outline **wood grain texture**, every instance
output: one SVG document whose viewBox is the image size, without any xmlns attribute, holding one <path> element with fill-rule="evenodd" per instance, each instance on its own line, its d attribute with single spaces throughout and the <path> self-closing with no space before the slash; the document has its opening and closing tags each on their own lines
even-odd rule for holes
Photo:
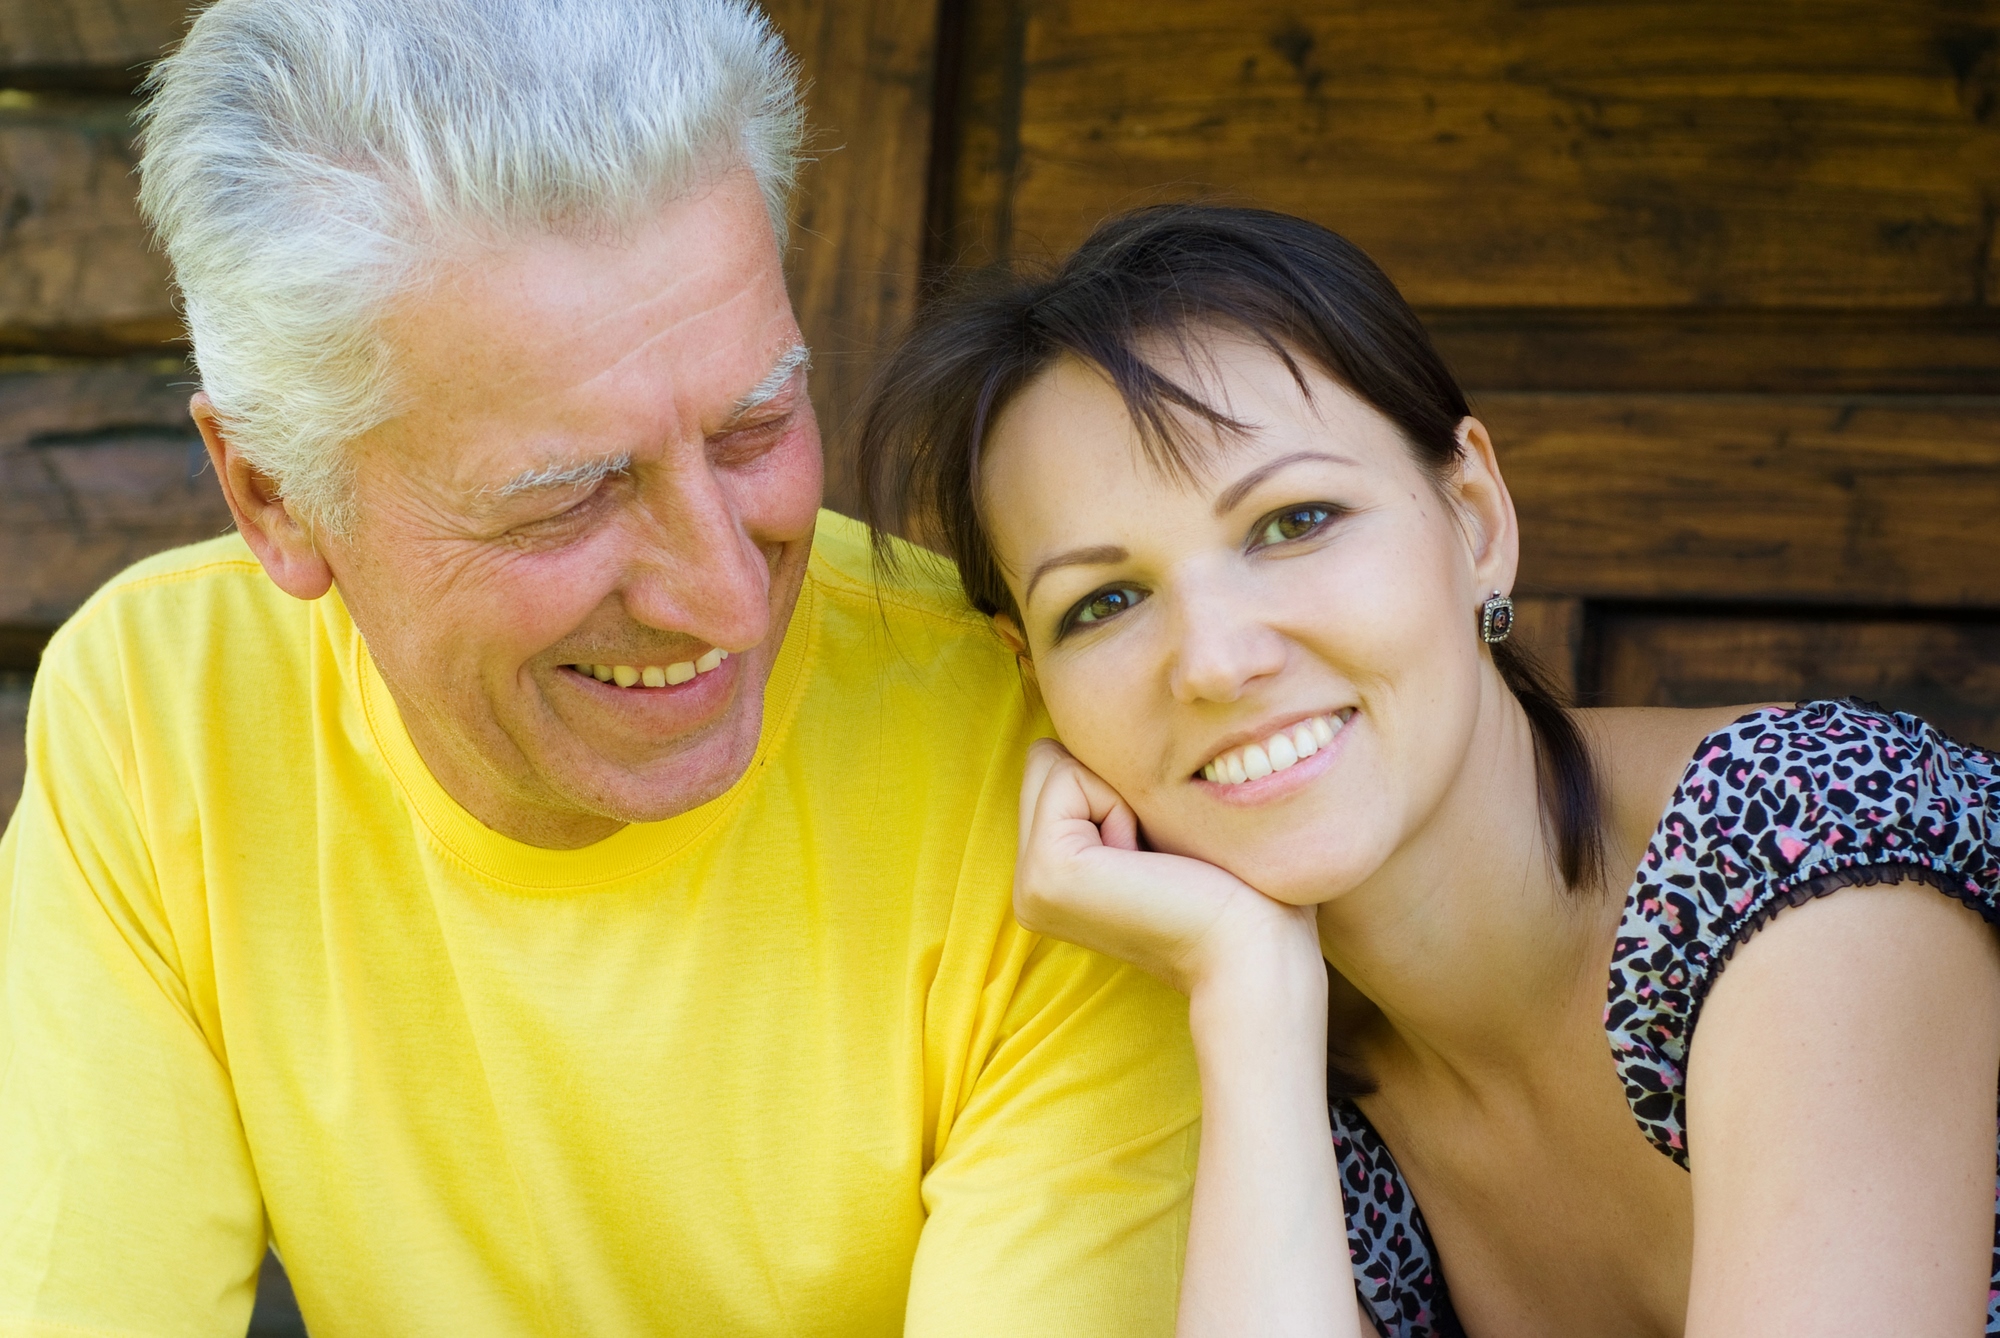
<svg viewBox="0 0 2000 1338">
<path fill-rule="evenodd" d="M 2000 749 L 2000 621 L 1989 618 L 1803 617 L 1765 610 L 1736 613 L 1665 612 L 1601 610 L 1595 629 L 1595 700 L 1607 705 L 1705 706 L 1854 695 L 1920 715 L 1958 739 Z"/>
<path fill-rule="evenodd" d="M 25 725 L 31 682 L 30 675 L 16 672 L 0 672 L 0 827 L 4 827 L 18 802 L 25 774 Z"/>
<path fill-rule="evenodd" d="M 940 99 L 938 171 L 933 174 L 926 278 L 932 287 L 942 287 L 953 272 L 976 270 L 1005 262 L 1010 254 L 1014 190 L 1020 162 L 1020 113 L 1027 75 L 1022 56 L 1026 38 L 1027 0 L 954 0 L 951 50 L 940 56 L 955 63 L 947 99 Z"/>
<path fill-rule="evenodd" d="M 44 628 L 60 622 L 109 576 L 152 552 L 221 534 L 231 521 L 186 409 L 193 378 L 177 361 L 141 360 L 0 372 L 0 624 Z"/>
<path fill-rule="evenodd" d="M 789 43 L 809 84 L 807 102 L 815 156 L 802 178 L 789 266 L 795 308 L 814 358 L 813 395 L 827 449 L 828 505 L 851 512 L 855 505 L 847 428 L 879 349 L 915 311 L 921 278 L 927 177 L 930 168 L 932 60 L 937 11 L 935 0 L 868 0 L 838 5 L 827 0 L 771 0 L 766 9 Z"/>
<path fill-rule="evenodd" d="M 1473 403 L 1494 436 L 1523 527 L 1521 590 L 1528 594 L 2000 608 L 2000 401 L 1988 399 L 1840 398 L 1489 393 Z"/>
<path fill-rule="evenodd" d="M 1151 199 L 1220 192 L 1320 219 L 1369 249 L 1420 307 L 1940 307 L 1987 305 L 2000 200 L 2000 5 L 1991 0 L 1632 0 L 1554 4 L 1517 0 L 1350 0 L 1302 7 L 1289 0 L 1182 0 L 1170 5 L 1023 0 L 1028 6 L 1011 230 L 1013 248 L 1068 249 L 1101 215 Z"/>
<path fill-rule="evenodd" d="M 1544 668 L 1567 699 L 1575 702 L 1579 692 L 1579 675 L 1586 623 L 1585 601 L 1574 598 L 1525 595 L 1515 598 L 1515 624 L 1510 639 L 1526 651 Z"/>
<path fill-rule="evenodd" d="M 127 90 L 135 86 L 144 68 L 177 39 L 198 0 L 0 0 L 0 80 L 13 85 L 82 82 Z"/>
<path fill-rule="evenodd" d="M 1457 309 L 1421 312 L 1436 345 L 1465 386 L 1519 390 L 1827 394 L 2000 394 L 2000 308 L 1959 308 L 1935 311 L 1833 311 L 1688 308 L 1627 310 Z"/>
<path fill-rule="evenodd" d="M 131 104 L 125 99 L 76 99 L 53 95 L 10 93 L 0 96 L 0 349 L 90 353 L 156 348 L 179 337 L 180 326 L 170 301 L 165 259 L 152 249 L 136 206 L 129 118 Z"/>
</svg>

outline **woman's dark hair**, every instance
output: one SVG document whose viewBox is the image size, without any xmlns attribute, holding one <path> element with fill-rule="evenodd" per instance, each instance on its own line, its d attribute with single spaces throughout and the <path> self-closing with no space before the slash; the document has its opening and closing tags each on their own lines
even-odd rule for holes
<svg viewBox="0 0 2000 1338">
<path fill-rule="evenodd" d="M 1200 337 L 1221 330 L 1263 344 L 1310 396 L 1298 359 L 1302 357 L 1395 423 L 1424 471 L 1440 483 L 1460 461 L 1459 425 L 1469 414 L 1467 400 L 1419 321 L 1388 278 L 1359 248 L 1319 225 L 1277 212 L 1181 203 L 1138 210 L 1103 223 L 1060 267 L 1045 275 L 984 274 L 927 305 L 877 374 L 861 424 L 858 462 L 865 517 L 874 528 L 882 560 L 893 561 L 886 534 L 915 529 L 955 560 L 968 600 L 983 613 L 1016 613 L 981 515 L 978 478 L 986 430 L 1013 398 L 1065 356 L 1100 368 L 1123 398 L 1150 458 L 1168 473 L 1191 477 L 1206 447 L 1185 429 L 1192 420 L 1228 436 L 1248 429 L 1160 371 L 1140 351 L 1177 350 L 1189 366 L 1201 365 Z M 1571 888 L 1596 887 L 1604 874 L 1599 786 L 1584 740 L 1545 675 L 1526 652 L 1505 642 L 1492 647 L 1495 664 L 1529 718 L 1536 744 L 1541 804 L 1561 874 Z"/>
</svg>

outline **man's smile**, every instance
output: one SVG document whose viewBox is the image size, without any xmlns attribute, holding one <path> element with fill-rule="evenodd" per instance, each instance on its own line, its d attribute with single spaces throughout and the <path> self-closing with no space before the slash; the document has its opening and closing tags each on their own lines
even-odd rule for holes
<svg viewBox="0 0 2000 1338">
<path fill-rule="evenodd" d="M 650 688 L 677 686 L 716 669 L 728 656 L 728 652 L 712 646 L 708 651 L 696 658 L 663 666 L 649 665 L 642 666 L 575 663 L 562 667 L 593 678 L 600 683 L 612 683 L 621 688 L 645 687 Z"/>
</svg>

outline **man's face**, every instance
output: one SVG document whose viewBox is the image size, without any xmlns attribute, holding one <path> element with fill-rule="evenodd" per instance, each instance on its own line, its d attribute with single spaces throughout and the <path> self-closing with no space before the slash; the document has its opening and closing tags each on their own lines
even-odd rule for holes
<svg viewBox="0 0 2000 1338">
<path fill-rule="evenodd" d="M 664 819 L 716 798 L 746 770 L 760 734 L 763 692 L 803 578 L 821 491 L 820 446 L 775 240 L 754 180 L 739 171 L 699 197 L 673 203 L 635 237 L 595 242 L 548 238 L 467 252 L 393 316 L 385 331 L 403 412 L 355 443 L 358 520 L 347 535 L 323 541 L 324 557 L 426 763 L 449 792 L 490 827 L 533 844 L 568 848 L 600 839 L 626 823 Z M 643 677 L 631 688 L 596 679 L 590 666 L 624 666 Z"/>
</svg>

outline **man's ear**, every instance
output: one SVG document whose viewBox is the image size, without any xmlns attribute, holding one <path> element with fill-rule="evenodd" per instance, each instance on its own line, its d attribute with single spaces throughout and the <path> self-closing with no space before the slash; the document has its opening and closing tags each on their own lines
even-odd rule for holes
<svg viewBox="0 0 2000 1338">
<path fill-rule="evenodd" d="M 1022 671 L 1031 682 L 1034 678 L 1034 666 L 1025 636 L 1016 619 L 1011 613 L 1003 611 L 992 615 L 992 622 L 997 634 L 1016 657 Z"/>
<path fill-rule="evenodd" d="M 1517 574 L 1519 554 L 1519 525 L 1489 433 L 1479 419 L 1469 416 L 1461 421 L 1456 430 L 1460 446 L 1459 467 L 1449 489 L 1468 541 L 1475 582 L 1482 598 L 1490 591 L 1511 592 Z"/>
<path fill-rule="evenodd" d="M 274 583 L 295 597 L 309 601 L 324 595 L 333 583 L 332 571 L 318 549 L 310 530 L 292 514 L 270 477 L 252 466 L 229 440 L 228 431 L 204 391 L 193 395 L 189 409 L 206 447 L 213 468 L 238 529 Z"/>
</svg>

